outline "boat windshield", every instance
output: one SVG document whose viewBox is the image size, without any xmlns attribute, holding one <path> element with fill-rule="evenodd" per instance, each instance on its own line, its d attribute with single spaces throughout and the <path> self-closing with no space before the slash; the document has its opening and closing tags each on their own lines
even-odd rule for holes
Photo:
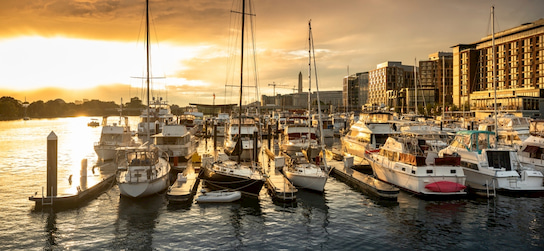
<svg viewBox="0 0 544 251">
<path fill-rule="evenodd" d="M 470 151 L 481 153 L 481 150 L 490 148 L 494 148 L 496 145 L 496 139 L 493 133 L 475 132 L 470 133 L 466 133 L 458 134 L 454 140 L 451 145 L 458 148 L 464 148 Z"/>
<path fill-rule="evenodd" d="M 529 127 L 530 134 L 534 136 L 538 136 L 543 137 L 544 135 L 544 120 L 535 120 L 537 121 L 532 121 L 530 124 L 530 129 Z"/>
</svg>

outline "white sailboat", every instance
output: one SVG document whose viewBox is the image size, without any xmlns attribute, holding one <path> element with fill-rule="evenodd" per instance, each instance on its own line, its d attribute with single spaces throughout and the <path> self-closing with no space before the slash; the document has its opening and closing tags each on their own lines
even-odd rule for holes
<svg viewBox="0 0 544 251">
<path fill-rule="evenodd" d="M 208 160 L 208 156 L 203 157 L 202 169 L 198 177 L 205 181 L 206 186 L 215 189 L 227 189 L 237 191 L 247 195 L 259 197 L 258 196 L 264 184 L 265 180 L 260 170 L 260 166 L 254 161 L 247 163 L 241 161 L 241 151 L 237 151 L 237 160 L 230 160 L 226 154 L 218 154 L 212 159 Z M 239 125 L 243 124 L 242 121 L 242 114 L 243 80 L 244 62 L 243 58 L 244 54 L 244 39 L 245 21 L 246 15 L 253 16 L 246 11 L 246 0 L 242 0 L 242 10 L 233 13 L 242 15 L 241 22 L 241 64 L 240 72 L 239 111 L 237 119 Z M 237 137 L 237 145 L 241 148 L 242 141 L 242 137 Z M 242 135 L 242 127 L 238 126 L 238 135 Z"/>
<path fill-rule="evenodd" d="M 295 155 L 291 155 L 287 164 L 282 168 L 285 175 L 295 186 L 309 189 L 320 192 L 323 192 L 327 180 L 329 175 L 329 168 L 326 162 L 326 158 L 315 157 L 315 163 L 311 163 L 308 161 L 312 159 L 298 151 Z M 311 27 L 311 19 L 308 24 L 309 24 L 309 92 L 308 101 L 310 105 L 311 75 L 312 57 L 314 60 L 314 66 L 316 70 L 317 68 L 315 65 L 315 55 L 312 54 L 313 50 L 313 39 Z M 317 128 L 321 131 L 320 136 L 320 151 L 324 154 L 324 135 L 322 131 L 321 109 L 319 99 L 319 91 L 317 81 L 317 73 L 315 73 L 316 77 L 318 113 L 318 124 Z M 308 111 L 311 110 L 309 105 Z M 320 163 L 322 159 L 324 163 Z M 307 129 L 310 129 L 309 124 Z"/>
<path fill-rule="evenodd" d="M 166 190 L 169 184 L 170 166 L 168 159 L 168 155 L 157 147 L 147 142 L 138 147 L 126 147 L 120 148 L 119 154 L 123 155 L 119 157 L 117 181 L 121 195 L 134 198 L 138 198 L 148 196 Z M 149 43 L 150 39 L 149 24 L 149 0 L 146 0 L 146 51 L 147 67 L 146 72 L 147 94 L 147 119 L 149 122 L 150 110 L 150 56 Z M 147 129 L 147 140 L 150 140 L 150 131 Z"/>
</svg>

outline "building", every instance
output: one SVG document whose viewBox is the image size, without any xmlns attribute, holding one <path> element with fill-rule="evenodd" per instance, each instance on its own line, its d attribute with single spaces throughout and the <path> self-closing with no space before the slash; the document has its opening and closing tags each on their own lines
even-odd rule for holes
<svg viewBox="0 0 544 251">
<path fill-rule="evenodd" d="M 397 112 L 402 112 L 404 113 L 410 110 L 409 107 L 412 106 L 412 112 L 416 99 L 414 95 L 415 88 L 414 81 L 414 73 L 418 71 L 412 66 L 402 65 L 402 62 L 388 61 L 377 65 L 376 69 L 369 71 L 368 93 L 367 106 L 389 107 Z M 417 103 L 422 104 L 423 102 L 420 98 Z"/>
<path fill-rule="evenodd" d="M 428 93 L 428 97 L 431 98 L 432 93 L 434 93 L 434 98 L 428 102 L 433 103 L 442 110 L 442 106 L 446 109 L 450 107 L 453 103 L 453 96 L 450 94 L 453 93 L 453 76 L 452 72 L 453 64 L 453 53 L 449 52 L 437 52 L 429 55 L 429 60 L 423 60 L 419 62 L 419 86 Z M 434 88 L 434 92 L 430 90 Z"/>
<path fill-rule="evenodd" d="M 367 103 L 368 97 L 368 82 L 369 72 L 363 72 L 354 74 L 344 77 L 343 81 L 342 100 L 342 106 L 340 109 L 345 112 L 360 111 L 363 105 Z"/>
<path fill-rule="evenodd" d="M 261 96 L 261 109 L 272 111 L 277 110 L 307 109 L 308 109 L 308 92 L 303 92 L 301 93 L 283 94 L 278 94 L 272 97 L 264 95 Z M 337 112 L 342 105 L 342 91 L 320 91 L 319 96 L 321 103 L 321 110 L 328 112 Z M 310 98 L 312 101 L 311 105 L 311 109 L 317 111 L 317 92 L 311 92 Z"/>
<path fill-rule="evenodd" d="M 544 18 L 539 20 L 503 31 L 494 34 L 495 49 L 493 51 L 493 36 L 489 35 L 474 43 L 468 44 L 460 44 L 453 46 L 453 103 L 458 107 L 469 108 L 475 112 L 477 117 L 485 117 L 494 112 L 495 96 L 499 111 L 509 112 L 522 116 L 539 116 L 539 103 L 543 97 L 544 81 Z M 493 71 L 495 71 L 496 93 L 493 84 Z"/>
</svg>

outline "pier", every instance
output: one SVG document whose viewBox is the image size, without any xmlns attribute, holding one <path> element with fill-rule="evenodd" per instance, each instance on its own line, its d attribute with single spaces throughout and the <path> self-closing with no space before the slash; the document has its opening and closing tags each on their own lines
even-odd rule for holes
<svg viewBox="0 0 544 251">
<path fill-rule="evenodd" d="M 99 169 L 100 173 L 96 175 L 88 176 L 87 159 L 82 160 L 80 175 L 79 186 L 75 187 L 75 192 L 68 192 L 72 185 L 70 176 L 69 182 L 70 184 L 66 191 L 59 195 L 58 191 L 57 168 L 57 135 L 52 131 L 47 138 L 47 185 L 45 195 L 43 187 L 40 196 L 37 192 L 28 199 L 35 202 L 35 209 L 41 209 L 45 207 L 51 208 L 59 210 L 63 209 L 76 208 L 81 206 L 85 203 L 97 197 L 101 194 L 106 191 L 114 185 L 116 181 L 116 166 L 111 162 L 95 166 L 93 169 Z"/>
<path fill-rule="evenodd" d="M 351 168 L 352 161 L 349 160 L 352 158 L 345 158 L 344 161 L 335 161 L 333 160 L 326 162 L 331 166 L 333 175 L 340 180 L 350 185 L 355 188 L 372 196 L 383 199 L 389 199 L 396 200 L 399 193 L 399 189 L 391 185 L 377 179 L 369 175 L 356 171 Z"/>
<path fill-rule="evenodd" d="M 176 181 L 168 188 L 166 195 L 170 203 L 192 203 L 192 202 L 200 181 L 197 177 L 198 175 L 190 164 L 182 173 L 178 173 Z"/>
<path fill-rule="evenodd" d="M 268 148 L 264 148 L 266 154 L 269 160 L 273 160 L 275 161 L 268 161 L 272 163 L 272 165 L 268 167 L 268 170 L 265 175 L 266 181 L 265 183 L 269 193 L 274 200 L 285 202 L 291 202 L 296 200 L 296 194 L 298 191 L 294 185 L 278 170 L 284 166 L 285 162 L 284 157 L 275 156 Z"/>
</svg>

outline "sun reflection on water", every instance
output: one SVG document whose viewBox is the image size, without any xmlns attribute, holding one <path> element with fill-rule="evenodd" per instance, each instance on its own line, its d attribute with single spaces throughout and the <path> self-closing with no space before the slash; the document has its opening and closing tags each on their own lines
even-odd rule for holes
<svg viewBox="0 0 544 251">
<path fill-rule="evenodd" d="M 59 159 L 59 168 L 67 168 L 67 177 L 59 177 L 59 186 L 63 181 L 60 179 L 68 179 L 68 187 L 66 191 L 69 194 L 73 194 L 77 193 L 77 188 L 82 184 L 80 184 L 82 165 L 82 160 L 87 158 L 87 168 L 85 171 L 88 177 L 94 175 L 89 171 L 95 163 L 97 159 L 94 150 L 94 143 L 98 141 L 100 136 L 101 127 L 88 127 L 89 117 L 78 117 L 66 121 L 65 126 L 66 129 L 62 135 L 57 135 L 59 140 L 59 147 L 58 151 Z M 62 164 L 66 165 L 65 167 L 61 167 Z"/>
</svg>

